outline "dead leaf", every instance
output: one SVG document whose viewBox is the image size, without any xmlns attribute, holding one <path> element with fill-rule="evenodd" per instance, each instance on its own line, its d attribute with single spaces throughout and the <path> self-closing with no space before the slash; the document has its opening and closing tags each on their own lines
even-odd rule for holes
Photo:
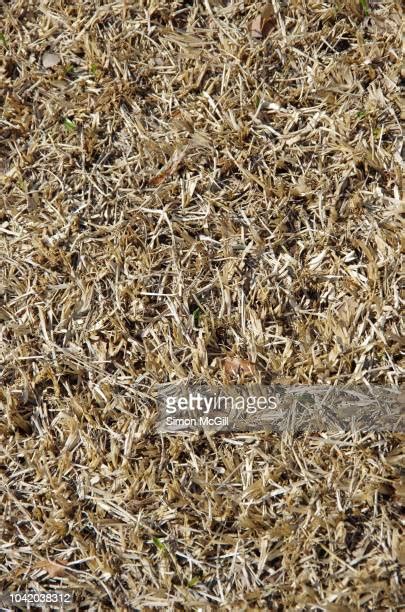
<svg viewBox="0 0 405 612">
<path fill-rule="evenodd" d="M 272 4 L 268 2 L 263 8 L 261 14 L 262 22 L 264 23 L 274 18 L 274 9 Z"/>
<path fill-rule="evenodd" d="M 170 174 L 170 172 L 169 171 L 165 171 L 160 173 L 151 179 L 150 180 L 150 184 L 156 186 L 161 184 Z"/>
<path fill-rule="evenodd" d="M 46 561 L 42 561 L 36 564 L 36 568 L 41 569 L 47 572 L 48 576 L 52 578 L 59 577 L 63 577 L 66 573 L 66 568 L 67 562 L 63 560 L 59 560 L 58 562 Z"/>
<path fill-rule="evenodd" d="M 274 10 L 272 4 L 269 3 L 264 6 L 260 14 L 255 17 L 250 24 L 249 29 L 252 37 L 259 39 L 267 36 L 270 31 L 271 27 L 275 24 L 275 15 Z"/>
<path fill-rule="evenodd" d="M 50 52 L 45 52 L 42 57 L 42 64 L 44 68 L 51 68 L 59 64 L 61 60 L 60 56 L 58 54 Z"/>
<path fill-rule="evenodd" d="M 225 357 L 223 364 L 225 374 L 229 376 L 240 376 L 244 374 L 253 375 L 255 372 L 255 364 L 246 359 L 242 359 L 238 357 Z"/>
<path fill-rule="evenodd" d="M 182 151 L 177 149 L 168 163 L 158 174 L 149 181 L 151 185 L 155 186 L 160 184 L 168 177 L 174 174 L 178 168 L 186 153 L 189 147 L 185 147 Z"/>
<path fill-rule="evenodd" d="M 254 18 L 250 24 L 249 28 L 252 36 L 255 38 L 260 38 L 262 37 L 261 24 L 262 23 L 260 14 Z"/>
</svg>

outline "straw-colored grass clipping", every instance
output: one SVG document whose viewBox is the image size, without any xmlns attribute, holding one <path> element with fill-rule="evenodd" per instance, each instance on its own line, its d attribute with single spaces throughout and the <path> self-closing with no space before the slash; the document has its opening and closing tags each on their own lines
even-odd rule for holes
<svg viewBox="0 0 405 612">
<path fill-rule="evenodd" d="M 293 438 L 269 433 L 168 436 L 155 434 L 154 385 L 184 379 L 218 385 L 235 382 L 325 384 L 367 381 L 377 385 L 399 384 L 403 346 L 400 315 L 402 133 L 400 121 L 401 12 L 399 2 L 243 1 L 31 2 L 15 0 L 0 6 L 0 497 L 0 590 L 73 588 L 77 604 L 119 609 L 308 609 L 396 609 L 400 601 L 400 560 L 404 558 L 401 527 L 403 440 L 401 434 L 307 434 Z"/>
</svg>

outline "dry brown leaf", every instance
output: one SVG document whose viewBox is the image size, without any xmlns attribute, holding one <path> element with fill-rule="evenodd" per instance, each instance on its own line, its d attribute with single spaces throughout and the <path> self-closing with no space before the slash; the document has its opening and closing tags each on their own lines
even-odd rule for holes
<svg viewBox="0 0 405 612">
<path fill-rule="evenodd" d="M 275 23 L 275 15 L 274 10 L 272 4 L 266 4 L 262 11 L 262 34 L 264 37 L 267 36 L 270 30 Z"/>
<path fill-rule="evenodd" d="M 58 562 L 47 561 L 43 561 L 39 562 L 36 566 L 38 569 L 42 569 L 47 572 L 48 576 L 52 578 L 59 577 L 63 577 L 66 573 L 66 568 L 67 562 L 63 560 L 59 560 Z"/>
<path fill-rule="evenodd" d="M 61 60 L 60 56 L 58 54 L 50 52 L 45 52 L 42 57 L 42 64 L 44 68 L 50 68 L 55 66 L 59 64 Z"/>
<path fill-rule="evenodd" d="M 154 186 L 157 186 L 161 184 L 170 174 L 170 172 L 165 172 L 157 175 L 151 179 L 150 180 L 150 184 Z"/>
<path fill-rule="evenodd" d="M 246 374 L 253 375 L 255 371 L 255 364 L 246 359 L 242 359 L 238 357 L 225 357 L 223 364 L 224 370 L 226 375 L 231 376 L 236 376 Z"/>
<path fill-rule="evenodd" d="M 187 151 L 187 146 L 183 151 L 176 150 L 170 161 L 168 163 L 158 174 L 149 181 L 151 185 L 156 186 L 160 184 L 168 177 L 174 174 L 178 168 L 185 155 Z"/>
<path fill-rule="evenodd" d="M 251 22 L 249 27 L 251 35 L 255 38 L 261 38 L 262 36 L 262 31 L 261 27 L 262 23 L 261 16 L 257 15 Z"/>
<path fill-rule="evenodd" d="M 267 3 L 263 8 L 261 14 L 262 22 L 264 23 L 274 18 L 274 9 L 271 3 Z"/>
<path fill-rule="evenodd" d="M 262 38 L 266 36 L 275 22 L 275 16 L 273 6 L 269 3 L 264 6 L 260 14 L 255 17 L 250 24 L 249 28 L 252 37 L 257 38 Z"/>
</svg>

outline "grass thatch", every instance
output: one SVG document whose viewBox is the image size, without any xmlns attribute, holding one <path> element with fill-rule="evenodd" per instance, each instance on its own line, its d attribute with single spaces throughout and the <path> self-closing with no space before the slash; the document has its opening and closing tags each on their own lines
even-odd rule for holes
<svg viewBox="0 0 405 612">
<path fill-rule="evenodd" d="M 241 369 L 256 381 L 333 384 L 359 380 L 394 386 L 400 382 L 402 340 L 400 324 L 401 211 L 400 10 L 399 2 L 290 0 L 265 6 L 255 1 L 49 1 L 14 0 L 0 5 L 0 199 L 0 411 L 1 519 L 0 590 L 74 588 L 77 604 L 99 608 L 347 610 L 395 610 L 400 603 L 401 522 L 403 436 L 390 434 L 278 436 L 274 434 L 193 434 L 179 437 L 155 434 L 154 385 L 180 379 L 232 382 Z"/>
</svg>

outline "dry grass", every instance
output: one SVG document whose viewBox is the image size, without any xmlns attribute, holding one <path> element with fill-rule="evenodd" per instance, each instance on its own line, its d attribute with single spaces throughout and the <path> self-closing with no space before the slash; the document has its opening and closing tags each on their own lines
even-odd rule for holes
<svg viewBox="0 0 405 612">
<path fill-rule="evenodd" d="M 364 380 L 389 385 L 400 383 L 402 338 L 400 324 L 401 213 L 400 7 L 398 2 L 290 0 L 262 11 L 262 3 L 246 1 L 146 2 L 45 1 L 16 0 L 1 5 L 0 228 L 0 403 L 1 524 L 0 589 L 72 587 L 79 606 L 181 609 L 395 610 L 400 602 L 401 521 L 403 436 L 390 434 L 278 436 L 274 434 L 169 436 L 155 434 L 154 384 L 179 379 L 227 382 L 226 358 L 254 364 L 254 380 L 321 384 Z"/>
</svg>

